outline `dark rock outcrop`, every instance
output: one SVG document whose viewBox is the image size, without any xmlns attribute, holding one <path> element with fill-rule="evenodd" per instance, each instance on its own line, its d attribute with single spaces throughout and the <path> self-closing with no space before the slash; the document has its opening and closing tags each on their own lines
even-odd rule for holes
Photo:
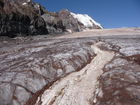
<svg viewBox="0 0 140 105">
<path fill-rule="evenodd" d="M 70 30 L 74 32 L 77 31 L 75 32 L 81 31 L 81 29 L 83 25 L 79 23 L 77 19 L 73 19 L 75 18 L 69 13 L 71 12 L 67 10 L 63 10 L 59 12 L 58 13 L 59 18 L 63 21 L 62 22 L 63 26 L 65 26 L 68 32 L 68 30 Z"/>
<path fill-rule="evenodd" d="M 55 15 L 57 16 L 54 16 L 50 14 L 43 14 L 42 17 L 45 21 L 46 25 L 46 28 L 50 34 L 59 33 L 61 33 L 65 31 L 66 27 L 62 24 L 62 20 L 59 18 L 57 14 Z"/>
<path fill-rule="evenodd" d="M 6 1 L 1 1 L 0 5 L 2 9 L 1 8 L 0 19 L 0 36 L 7 36 L 14 37 L 18 35 L 29 35 L 44 34 L 48 34 L 48 32 L 46 28 L 45 29 L 46 25 L 45 21 L 41 17 L 41 16 L 43 13 L 44 12 L 41 6 L 35 3 L 29 3 L 25 5 L 21 5 L 23 4 L 19 1 L 12 1 L 4 0 Z"/>
</svg>

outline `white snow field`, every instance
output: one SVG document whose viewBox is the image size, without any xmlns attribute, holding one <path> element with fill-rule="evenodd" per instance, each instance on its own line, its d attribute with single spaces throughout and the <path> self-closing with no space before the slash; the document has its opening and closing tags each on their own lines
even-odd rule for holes
<svg viewBox="0 0 140 105">
<path fill-rule="evenodd" d="M 89 16 L 86 14 L 76 14 L 71 12 L 71 15 L 75 18 L 86 27 L 89 28 L 94 26 L 92 25 L 100 26 L 98 27 L 103 28 L 99 23 L 94 20 Z"/>
</svg>

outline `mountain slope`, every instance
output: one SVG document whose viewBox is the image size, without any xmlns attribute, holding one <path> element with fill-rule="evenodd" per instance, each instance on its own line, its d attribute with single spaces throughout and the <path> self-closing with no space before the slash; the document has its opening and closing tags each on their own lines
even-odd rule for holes
<svg viewBox="0 0 140 105">
<path fill-rule="evenodd" d="M 88 26 L 79 22 L 77 18 L 73 18 L 75 17 L 72 15 L 71 16 L 71 12 L 67 10 L 63 10 L 58 12 L 50 12 L 44 9 L 41 5 L 30 0 L 22 0 L 24 1 L 18 0 L 0 0 L 0 36 L 7 36 L 14 37 L 18 35 L 26 35 L 24 36 L 30 35 L 34 35 L 51 34 L 55 34 L 67 32 L 72 32 L 81 31 L 87 28 L 89 28 Z M 96 24 L 92 24 L 93 25 L 89 27 L 92 28 L 100 28 L 98 29 L 102 28 Z M 84 17 L 87 18 L 86 20 L 91 17 Z M 93 21 L 91 22 L 93 23 Z"/>
<path fill-rule="evenodd" d="M 84 28 L 93 28 L 97 29 L 100 28 L 98 29 L 102 28 L 103 28 L 103 27 L 89 16 L 86 14 L 79 14 L 71 13 L 71 15 L 75 18 L 81 23 L 86 27 Z"/>
</svg>

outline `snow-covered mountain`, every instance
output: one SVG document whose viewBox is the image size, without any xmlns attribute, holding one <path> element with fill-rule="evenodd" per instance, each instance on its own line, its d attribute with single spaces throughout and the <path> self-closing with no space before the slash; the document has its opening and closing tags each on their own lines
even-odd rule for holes
<svg viewBox="0 0 140 105">
<path fill-rule="evenodd" d="M 88 15 L 86 14 L 76 14 L 71 12 L 71 15 L 75 18 L 87 28 L 89 28 L 98 27 L 102 29 L 103 27 L 97 22 Z"/>
<path fill-rule="evenodd" d="M 67 32 L 78 32 L 83 31 L 87 29 L 102 29 L 102 26 L 89 16 L 85 14 L 76 14 L 70 11 L 66 10 L 62 10 L 58 12 L 50 12 L 48 11 L 43 7 L 39 4 L 34 2 L 31 0 L 4 0 L 0 0 L 0 36 L 7 36 L 14 37 L 18 35 L 29 35 L 54 34 L 59 34 Z"/>
<path fill-rule="evenodd" d="M 58 17 L 62 20 L 62 24 L 65 26 L 66 30 L 70 31 L 68 32 L 83 31 L 89 29 L 102 29 L 103 27 L 93 19 L 89 16 L 86 14 L 77 14 L 70 11 L 66 9 L 67 10 L 62 10 L 58 12 Z"/>
</svg>

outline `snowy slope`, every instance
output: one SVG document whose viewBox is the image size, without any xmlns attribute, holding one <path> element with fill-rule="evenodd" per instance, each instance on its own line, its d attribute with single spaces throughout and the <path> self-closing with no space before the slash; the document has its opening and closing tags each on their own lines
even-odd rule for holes
<svg viewBox="0 0 140 105">
<path fill-rule="evenodd" d="M 32 1 L 30 0 L 26 0 L 26 1 L 22 3 L 22 5 L 26 5 Z"/>
<path fill-rule="evenodd" d="M 97 27 L 103 28 L 103 27 L 89 16 L 86 14 L 76 14 L 71 12 L 71 15 L 75 18 L 87 28 L 90 28 L 94 26 L 99 26 Z"/>
</svg>

